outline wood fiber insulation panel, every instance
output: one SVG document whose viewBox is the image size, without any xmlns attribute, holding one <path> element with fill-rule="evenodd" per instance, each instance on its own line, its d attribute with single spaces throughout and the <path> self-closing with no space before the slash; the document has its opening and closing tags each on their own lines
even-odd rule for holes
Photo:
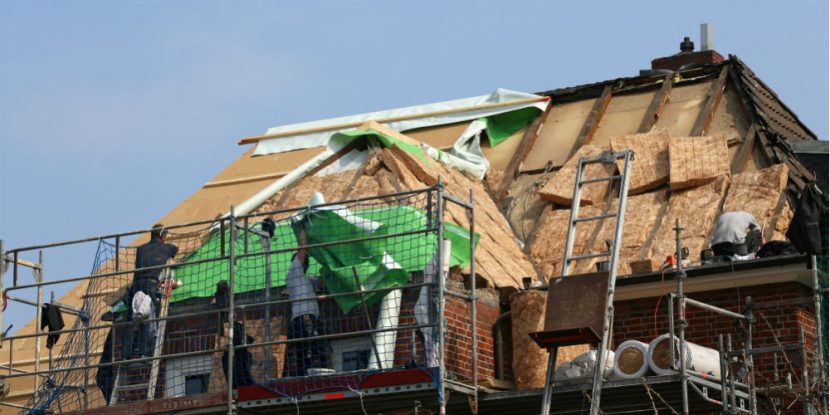
<svg viewBox="0 0 830 415">
<path fill-rule="evenodd" d="M 549 114 L 543 123 L 540 131 L 521 168 L 521 172 L 543 170 L 546 166 L 559 167 L 566 163 L 571 150 L 577 139 L 597 99 L 593 98 L 585 100 L 562 104 L 552 104 Z"/>
<path fill-rule="evenodd" d="M 485 189 L 482 182 L 446 166 L 435 160 L 425 161 L 394 146 L 372 154 L 360 168 L 323 177 L 311 176 L 304 177 L 293 186 L 280 193 L 264 204 L 269 210 L 305 206 L 315 191 L 321 192 L 327 201 L 335 201 L 358 196 L 362 197 L 401 191 L 424 189 L 437 183 L 438 176 L 442 178 L 445 191 L 464 200 L 468 200 L 470 188 L 474 191 L 476 216 L 476 232 L 480 234 L 479 244 L 476 251 L 477 273 L 495 287 L 519 287 L 523 277 L 529 276 L 536 279 L 537 273 L 530 260 L 520 247 L 507 220 Z M 445 220 L 464 227 L 470 227 L 466 209 L 448 202 L 445 206 Z M 378 199 L 377 204 L 387 203 Z"/>
<path fill-rule="evenodd" d="M 733 178 L 723 205 L 723 212 L 745 211 L 753 215 L 761 227 L 767 230 L 773 225 L 773 221 L 781 195 L 787 185 L 789 170 L 785 164 L 778 164 L 756 171 L 737 174 Z"/>
<path fill-rule="evenodd" d="M 713 181 L 717 177 L 730 174 L 729 151 L 725 135 L 721 133 L 711 136 L 681 137 L 672 137 L 669 141 L 670 188 L 674 191 L 703 185 Z"/>
<path fill-rule="evenodd" d="M 477 271 L 491 281 L 495 287 L 516 287 L 521 286 L 523 277 L 530 277 L 536 279 L 538 275 L 527 255 L 523 252 L 506 218 L 487 192 L 483 185 L 480 181 L 455 170 L 436 163 L 439 173 L 445 180 L 445 187 L 446 191 L 464 200 L 469 199 L 469 190 L 473 189 L 475 204 L 476 231 L 482 235 L 476 253 L 476 258 L 480 255 L 488 261 L 496 265 L 488 269 L 478 266 Z M 458 218 L 456 223 L 463 226 L 467 226 L 466 211 L 460 207 L 447 204 L 451 214 Z"/>
<path fill-rule="evenodd" d="M 579 161 L 581 157 L 597 156 L 608 149 L 588 144 L 581 147 L 561 169 L 553 174 L 545 186 L 539 190 L 539 194 L 542 199 L 565 206 L 571 206 L 574 187 Z M 610 181 L 603 181 L 584 185 L 581 190 L 580 201 L 580 206 L 593 205 L 599 205 L 604 202 L 610 185 Z M 587 166 L 583 173 L 583 180 L 604 177 L 613 175 L 616 169 L 616 165 L 608 165 L 601 163 L 595 163 Z"/>
<path fill-rule="evenodd" d="M 627 202 L 618 266 L 618 275 L 631 275 L 630 262 L 642 259 L 642 250 L 653 230 L 659 225 L 662 218 L 660 213 L 667 200 L 666 191 L 657 191 L 629 197 Z M 613 241 L 616 225 L 616 219 L 610 218 L 603 221 L 601 230 L 598 235 L 593 241 L 593 248 L 592 252 L 607 251 L 605 241 Z M 615 213 L 617 209 L 618 199 L 614 199 L 606 213 Z"/>
<path fill-rule="evenodd" d="M 669 180 L 669 163 L 668 148 L 670 137 L 668 130 L 664 128 L 646 133 L 612 137 L 610 140 L 612 151 L 619 152 L 629 149 L 634 150 L 634 159 L 631 164 L 631 169 L 628 195 L 633 196 L 660 187 Z M 624 160 L 617 160 L 618 171 L 624 171 Z"/>
<path fill-rule="evenodd" d="M 288 188 L 276 194 L 254 211 L 260 213 L 281 209 L 297 208 L 307 206 L 314 192 L 320 192 L 327 202 L 341 200 L 358 173 L 359 169 L 340 172 L 325 176 L 308 176 L 304 177 Z M 276 220 L 292 216 L 295 212 L 282 212 L 271 217 Z"/>
<path fill-rule="evenodd" d="M 503 208 L 508 211 L 507 216 L 510 223 L 519 238 L 527 244 L 532 237 L 538 234 L 535 225 L 545 210 L 550 204 L 539 197 L 538 192 L 539 188 L 545 184 L 548 177 L 541 174 L 522 174 L 511 185 L 508 193 L 503 203 Z"/>
<path fill-rule="evenodd" d="M 251 347 L 247 350 L 252 354 L 252 361 L 251 373 L 256 383 L 264 384 L 273 379 L 282 377 L 283 369 L 285 361 L 285 356 L 286 344 L 274 344 L 258 347 Z M 249 329 L 247 334 L 251 335 L 255 339 L 255 343 L 259 343 L 269 341 L 283 341 L 287 339 L 287 331 L 285 320 L 282 316 L 271 316 L 270 338 L 266 338 L 265 323 L 264 318 L 256 321 L 253 325 L 253 330 Z M 240 335 L 243 333 L 235 333 L 235 335 Z"/>
<path fill-rule="evenodd" d="M 537 232 L 530 246 L 529 251 L 537 266 L 546 278 L 560 276 L 565 249 L 570 213 L 570 209 L 548 210 L 539 221 L 537 225 Z M 573 256 L 590 253 L 589 247 L 594 245 L 593 241 L 600 231 L 601 224 L 593 220 L 593 222 L 580 222 L 575 230 L 573 249 Z M 596 261 L 595 259 L 584 259 L 572 264 L 569 270 L 569 274 L 584 272 L 591 270 Z M 603 210 L 594 206 L 580 207 L 579 216 L 584 217 L 593 216 L 601 214 Z"/>
<path fill-rule="evenodd" d="M 530 338 L 529 333 L 543 331 L 546 312 L 547 291 L 531 290 L 516 293 L 510 296 L 510 306 L 512 326 L 513 352 L 513 370 L 516 387 L 520 389 L 540 388 L 544 386 L 548 356 L 547 351 Z M 575 345 L 577 346 L 559 347 L 557 354 L 557 367 L 563 363 L 568 362 L 588 350 L 588 345 Z"/>
<path fill-rule="evenodd" d="M 422 160 L 411 156 L 407 159 L 402 159 L 400 153 L 396 153 L 391 149 L 385 149 L 380 152 L 380 158 L 394 175 L 401 190 L 412 190 L 427 187 L 419 178 L 418 173 L 409 167 L 422 171 L 427 171 L 442 178 L 445 191 L 463 200 L 469 199 L 469 191 L 473 189 L 475 205 L 476 232 L 481 235 L 476 252 L 477 273 L 495 287 L 517 287 L 521 285 L 522 278 L 528 276 L 536 279 L 537 274 L 530 260 L 520 247 L 507 220 L 489 195 L 481 181 L 448 167 L 434 160 L 430 160 L 428 166 L 412 167 L 412 163 L 423 164 Z M 451 203 L 446 203 L 445 220 L 469 228 L 466 209 Z"/>
<path fill-rule="evenodd" d="M 680 224 L 683 229 L 681 236 L 681 244 L 689 249 L 689 258 L 692 263 L 699 263 L 701 250 L 706 248 L 706 238 L 712 228 L 718 215 L 721 201 L 729 181 L 728 177 L 722 176 L 706 185 L 671 193 L 667 210 L 662 222 L 654 238 L 649 257 L 661 261 L 676 252 L 675 239 L 675 219 L 680 219 Z"/>
<path fill-rule="evenodd" d="M 786 201 L 783 205 L 781 212 L 776 219 L 774 228 L 769 237 L 768 240 L 773 240 L 784 241 L 788 240 L 786 233 L 788 229 L 790 223 L 794 215 L 794 212 Z"/>
</svg>

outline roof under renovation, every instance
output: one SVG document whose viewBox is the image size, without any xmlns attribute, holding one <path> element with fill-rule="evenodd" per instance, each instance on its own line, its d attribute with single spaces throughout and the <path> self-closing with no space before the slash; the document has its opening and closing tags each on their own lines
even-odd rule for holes
<svg viewBox="0 0 830 415">
<path fill-rule="evenodd" d="M 525 277 L 541 281 L 560 274 L 577 158 L 607 150 L 634 149 L 635 160 L 621 252 L 620 277 L 650 271 L 674 251 L 675 219 L 682 220 L 684 243 L 694 264 L 710 242 L 716 217 L 724 211 L 747 210 L 762 224 L 766 240 L 782 240 L 793 213 L 792 207 L 803 185 L 815 179 L 792 150 L 818 138 L 736 55 L 725 59 L 713 51 L 680 53 L 637 76 L 528 94 L 500 90 L 491 95 L 275 128 L 262 136 L 241 141 L 255 144 L 158 221 L 168 225 L 216 218 L 235 206 L 242 214 L 305 206 L 315 191 L 332 201 L 419 189 L 440 183 L 456 198 L 475 201 L 475 231 L 480 237 L 475 257 L 479 283 L 494 288 L 520 287 Z M 580 201 L 583 217 L 615 211 L 614 187 L 598 184 L 587 187 Z M 613 223 L 596 222 L 577 230 L 574 255 L 600 249 L 613 231 Z M 33 338 L 14 343 L 15 360 L 33 359 Z M 466 210 L 447 205 L 449 222 L 469 228 Z M 83 282 L 59 300 L 77 306 L 86 296 Z M 574 264 L 574 272 L 594 270 L 597 262 L 588 259 Z M 28 386 L 12 387 L 11 402 L 26 395 Z M 600 167 L 589 175 L 606 176 L 613 167 Z M 34 332 L 34 321 L 18 332 Z"/>
</svg>

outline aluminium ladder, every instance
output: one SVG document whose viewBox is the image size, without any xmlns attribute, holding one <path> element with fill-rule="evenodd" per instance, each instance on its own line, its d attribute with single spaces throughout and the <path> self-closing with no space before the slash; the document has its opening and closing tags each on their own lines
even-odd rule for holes
<svg viewBox="0 0 830 415">
<path fill-rule="evenodd" d="M 119 401 L 119 392 L 127 390 L 138 390 L 146 387 L 147 391 L 146 400 L 151 400 L 155 399 L 155 390 L 158 383 L 158 377 L 160 369 L 161 359 L 152 359 L 154 360 L 137 362 L 132 365 L 129 363 L 124 363 L 118 364 L 116 375 L 110 397 L 109 405 L 116 405 Z M 173 287 L 173 274 L 170 268 L 165 268 L 161 274 L 163 283 L 162 296 L 158 318 L 163 320 L 157 321 L 156 338 L 154 344 L 153 353 L 152 357 L 157 357 L 161 355 L 163 348 L 167 322 L 166 318 L 168 311 L 170 298 Z M 149 380 L 145 383 L 122 385 L 120 384 L 129 378 L 127 371 L 132 367 L 145 367 L 150 366 Z"/>
<path fill-rule="evenodd" d="M 561 276 L 569 275 L 570 266 L 574 261 L 591 258 L 608 257 L 610 266 L 603 328 L 599 343 L 594 370 L 592 388 L 590 415 L 600 414 L 600 397 L 606 358 L 610 341 L 610 333 L 613 326 L 613 301 L 620 247 L 618 241 L 622 241 L 622 235 L 628 192 L 631 164 L 635 155 L 631 149 L 619 152 L 607 151 L 598 156 L 580 158 L 577 168 L 563 262 Z M 607 252 L 588 253 L 574 256 L 573 251 L 575 228 L 577 223 L 602 220 L 608 218 L 617 218 L 613 239 Z M 580 203 L 581 190 L 585 184 L 620 181 L 617 212 L 582 218 L 578 216 Z M 546 415 L 550 413 L 554 375 L 556 364 L 556 347 L 550 348 L 543 398 L 541 414 Z M 624 159 L 623 167 L 620 174 L 583 180 L 583 174 L 586 167 L 593 164 L 616 164 L 617 159 Z"/>
</svg>

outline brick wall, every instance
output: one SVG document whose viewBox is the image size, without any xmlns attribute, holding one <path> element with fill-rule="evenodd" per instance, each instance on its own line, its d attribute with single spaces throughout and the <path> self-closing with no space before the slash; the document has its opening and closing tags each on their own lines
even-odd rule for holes
<svg viewBox="0 0 830 415">
<path fill-rule="evenodd" d="M 719 63 L 724 61 L 724 57 L 717 52 L 712 50 L 705 51 L 700 51 L 684 53 L 680 53 L 673 55 L 654 59 L 651 63 L 652 69 L 666 69 L 675 71 L 684 65 L 695 63 L 710 64 Z"/>
<path fill-rule="evenodd" d="M 446 368 L 449 377 L 468 382 L 472 376 L 472 362 L 471 307 L 470 301 L 455 296 L 447 295 L 446 300 L 447 335 L 446 340 Z M 479 288 L 477 292 L 478 301 L 476 302 L 478 359 L 478 376 L 480 380 L 495 377 L 495 362 L 493 326 L 501 313 L 499 306 L 497 291 Z M 453 287 L 453 290 L 458 290 L 462 287 Z"/>
<path fill-rule="evenodd" d="M 808 355 L 808 367 L 812 357 L 816 323 L 811 290 L 804 285 L 794 282 L 749 287 L 736 288 L 688 294 L 688 297 L 736 312 L 742 312 L 745 297 L 752 297 L 757 322 L 753 330 L 753 347 L 776 346 L 775 333 L 782 344 L 799 342 L 799 326 L 804 326 Z M 615 302 L 615 315 L 614 340 L 615 346 L 625 340 L 636 339 L 647 343 L 660 334 L 668 332 L 666 298 L 647 298 Z M 695 307 L 687 307 L 687 317 L 689 324 L 686 330 L 686 339 L 698 344 L 717 349 L 718 334 L 732 333 L 733 348 L 743 347 L 744 331 L 733 326 L 733 320 Z M 773 354 L 755 356 L 757 386 L 761 386 L 773 380 L 774 366 Z M 791 352 L 787 356 L 797 373 L 793 373 L 793 381 L 801 381 L 802 356 L 800 352 Z M 779 355 L 779 374 L 784 377 L 789 367 Z M 655 310 L 659 300 L 661 305 L 657 308 L 655 329 Z"/>
</svg>

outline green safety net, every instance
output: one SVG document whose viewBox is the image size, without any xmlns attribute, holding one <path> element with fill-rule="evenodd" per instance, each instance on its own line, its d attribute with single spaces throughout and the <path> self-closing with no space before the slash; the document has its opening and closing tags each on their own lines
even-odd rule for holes
<svg viewBox="0 0 830 415">
<path fill-rule="evenodd" d="M 427 217 L 421 210 L 408 206 L 394 206 L 353 210 L 355 216 L 380 225 L 372 231 L 365 231 L 347 221 L 334 210 L 310 210 L 305 213 L 308 245 L 385 235 L 395 236 L 310 248 L 308 275 L 321 276 L 329 293 L 345 293 L 357 291 L 355 272 L 363 290 L 386 288 L 406 284 L 410 272 L 422 271 L 427 262 L 432 259 L 436 249 L 435 233 L 397 234 L 427 229 Z M 224 239 L 218 232 L 210 237 L 200 248 L 187 256 L 175 270 L 175 277 L 183 281 L 183 286 L 173 291 L 171 302 L 213 296 L 218 282 L 229 278 L 228 260 L 220 260 L 196 264 L 187 263 L 221 257 L 223 240 L 226 252 L 229 247 L 230 233 L 226 231 Z M 265 255 L 245 255 L 265 252 L 263 237 L 256 233 L 240 231 L 234 246 L 235 253 L 243 257 L 237 259 L 234 269 L 234 285 L 236 294 L 265 289 L 266 285 Z M 285 276 L 298 243 L 294 229 L 288 220 L 278 222 L 273 236 L 270 240 L 270 250 L 288 250 L 271 254 L 270 287 L 275 288 L 285 286 Z M 450 266 L 465 267 L 470 263 L 469 229 L 444 222 L 445 238 L 452 241 Z M 345 313 L 361 302 L 358 294 L 335 297 L 338 304 Z M 365 293 L 367 303 L 377 302 L 385 293 Z M 474 247 L 480 237 L 475 234 Z"/>
</svg>

